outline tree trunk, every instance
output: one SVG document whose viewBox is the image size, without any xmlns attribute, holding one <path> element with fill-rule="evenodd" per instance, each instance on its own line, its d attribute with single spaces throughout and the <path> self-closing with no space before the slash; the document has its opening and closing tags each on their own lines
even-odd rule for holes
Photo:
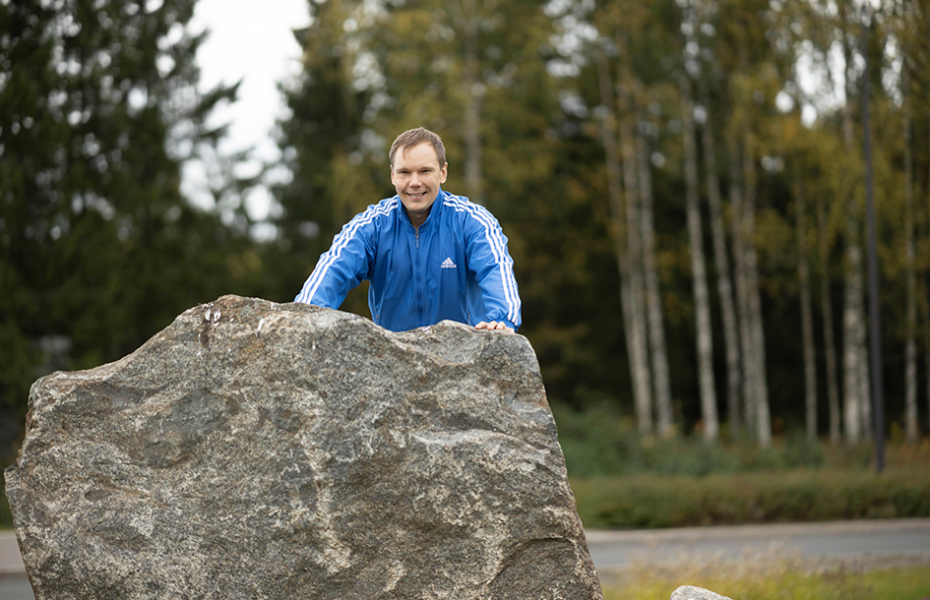
<svg viewBox="0 0 930 600">
<path fill-rule="evenodd" d="M 862 349 L 859 343 L 859 332 L 862 318 L 861 295 L 862 287 L 861 264 L 861 253 L 858 243 L 855 218 L 850 215 L 847 219 L 847 238 L 846 283 L 844 317 L 844 415 L 845 435 L 848 444 L 858 444 L 861 440 L 861 404 L 860 367 Z"/>
<path fill-rule="evenodd" d="M 861 314 L 857 322 L 858 327 L 857 334 L 857 343 L 860 349 L 858 366 L 860 391 L 860 409 L 861 421 L 860 428 L 864 440 L 869 441 L 873 439 L 871 389 L 871 383 L 868 344 L 867 320 L 866 313 L 867 308 L 860 295 Z M 864 277 L 860 277 L 862 281 L 864 286 Z"/>
<path fill-rule="evenodd" d="M 906 317 L 907 321 L 905 359 L 905 429 L 908 442 L 915 445 L 919 437 L 917 402 L 917 359 L 916 336 L 917 321 L 916 314 L 916 285 L 914 228 L 913 213 L 913 167 L 910 102 L 905 98 L 905 152 L 904 156 L 905 166 L 905 232 L 906 256 Z"/>
<path fill-rule="evenodd" d="M 719 426 L 716 403 L 716 396 L 713 365 L 713 353 L 709 301 L 706 277 L 706 265 L 703 251 L 702 230 L 698 191 L 697 154 L 695 142 L 695 132 L 690 85 L 687 75 L 683 72 L 679 76 L 679 82 L 682 99 L 687 213 L 695 305 L 700 395 L 705 441 L 716 441 L 719 436 Z"/>
<path fill-rule="evenodd" d="M 640 232 L 641 224 L 639 192 L 634 124 L 636 118 L 629 89 L 630 76 L 626 67 L 621 64 L 619 71 L 618 94 L 620 118 L 619 123 L 619 137 L 624 187 L 627 250 L 629 258 L 630 301 L 636 345 L 634 351 L 637 374 L 636 414 L 640 432 L 645 435 L 653 434 L 652 399 L 647 341 L 646 316 L 644 303 L 642 245 Z"/>
<path fill-rule="evenodd" d="M 627 231 L 623 195 L 621 165 L 616 136 L 617 122 L 614 111 L 614 100 L 608 60 L 599 50 L 596 55 L 600 93 L 603 108 L 602 135 L 604 145 L 613 234 L 621 286 L 621 298 L 624 320 L 624 328 L 629 358 L 634 400 L 640 430 L 648 433 L 651 429 L 651 414 L 648 410 L 650 399 L 648 367 L 644 360 L 645 341 L 641 335 L 641 327 L 637 327 L 633 287 L 631 285 L 631 262 L 626 241 Z M 642 414 L 644 404 L 648 409 Z"/>
<path fill-rule="evenodd" d="M 848 201 L 846 228 L 846 285 L 844 303 L 844 421 L 847 444 L 856 445 L 862 440 L 862 407 L 868 397 L 863 398 L 862 367 L 865 348 L 862 344 L 864 331 L 862 293 L 862 260 L 859 236 L 858 204 L 851 182 L 847 185 Z M 845 32 L 843 32 L 843 47 L 845 62 L 845 87 L 847 100 L 842 112 L 842 130 L 845 150 L 851 156 L 855 154 L 852 114 L 851 55 Z"/>
<path fill-rule="evenodd" d="M 825 343 L 826 374 L 829 414 L 830 443 L 837 446 L 841 441 L 841 416 L 839 400 L 839 387 L 837 379 L 837 363 L 830 284 L 829 259 L 830 249 L 829 234 L 823 199 L 819 197 L 817 202 L 818 214 L 818 225 L 820 244 L 821 302 Z"/>
<path fill-rule="evenodd" d="M 482 152 L 480 136 L 481 124 L 481 107 L 483 92 L 483 87 L 479 80 L 478 16 L 475 0 L 462 0 L 462 27 L 464 34 L 465 57 L 464 62 L 464 97 L 466 101 L 463 123 L 464 127 L 463 136 L 465 148 L 464 181 L 468 196 L 473 201 L 479 204 L 484 204 L 482 165 Z"/>
<path fill-rule="evenodd" d="M 755 386 L 757 437 L 761 447 L 766 448 L 771 445 L 771 427 L 767 388 L 765 343 L 755 242 L 755 208 L 756 186 L 755 165 L 750 134 L 747 126 L 744 132 L 745 144 L 743 159 L 744 185 L 743 220 L 746 239 L 745 249 L 746 257 L 745 265 L 750 328 L 755 364 Z"/>
<path fill-rule="evenodd" d="M 655 395 L 658 432 L 661 437 L 669 437 L 673 430 L 670 381 L 664 331 L 662 304 L 655 255 L 652 182 L 649 145 L 643 134 L 636 136 L 639 173 L 639 186 L 642 209 L 642 237 L 646 295 L 646 306 L 648 317 L 650 345 Z"/>
<path fill-rule="evenodd" d="M 807 438 L 811 441 L 817 441 L 817 401 L 816 358 L 808 260 L 807 237 L 806 204 L 801 183 L 797 179 L 794 186 L 797 203 L 797 231 L 799 260 L 798 265 L 802 322 L 803 355 L 805 383 L 805 421 Z"/>
<path fill-rule="evenodd" d="M 729 194 L 733 216 L 733 240 L 736 281 L 736 297 L 739 314 L 739 331 L 743 370 L 743 391 L 745 422 L 750 432 L 757 432 L 757 401 L 756 370 L 757 362 L 755 358 L 750 313 L 750 307 L 748 299 L 746 270 L 745 231 L 742 217 L 743 207 L 740 145 L 738 139 L 738 128 L 734 126 L 728 132 L 728 147 L 729 153 L 728 170 L 730 183 Z"/>
<path fill-rule="evenodd" d="M 922 287 L 921 302 L 923 317 L 924 348 L 926 381 L 928 429 L 930 426 L 930 285 L 925 281 Z"/>
<path fill-rule="evenodd" d="M 715 262 L 717 267 L 717 287 L 720 298 L 727 366 L 727 418 L 732 435 L 740 428 L 740 391 L 741 381 L 740 366 L 739 325 L 734 304 L 733 292 L 724 223 L 722 214 L 720 185 L 718 177 L 712 125 L 710 119 L 709 96 L 705 80 L 702 76 L 699 80 L 699 90 L 701 101 L 707 111 L 707 117 L 702 130 L 702 143 L 707 182 L 707 191 L 711 222 Z"/>
</svg>

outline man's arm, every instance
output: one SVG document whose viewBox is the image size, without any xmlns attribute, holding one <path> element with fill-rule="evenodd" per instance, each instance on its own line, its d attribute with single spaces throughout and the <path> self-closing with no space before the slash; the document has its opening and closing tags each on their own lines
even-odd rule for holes
<svg viewBox="0 0 930 600">
<path fill-rule="evenodd" d="M 379 206 L 370 206 L 365 212 L 358 215 L 345 225 L 340 233 L 335 236 L 329 250 L 321 255 L 313 271 L 294 300 L 296 302 L 336 309 L 340 307 L 349 291 L 355 288 L 367 277 L 370 261 L 374 254 L 373 220 L 383 211 Z"/>
<path fill-rule="evenodd" d="M 482 321 L 475 325 L 477 329 L 514 331 L 521 325 L 521 303 L 513 270 L 513 261 L 508 251 L 507 240 L 497 220 L 483 207 L 468 203 L 465 211 L 468 215 L 466 230 L 468 266 L 475 274 L 477 283 L 481 289 L 481 296 L 485 310 Z"/>
</svg>

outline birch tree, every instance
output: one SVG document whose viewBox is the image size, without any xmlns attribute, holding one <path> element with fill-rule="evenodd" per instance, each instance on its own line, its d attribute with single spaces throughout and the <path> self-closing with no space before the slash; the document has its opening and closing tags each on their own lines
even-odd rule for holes
<svg viewBox="0 0 930 600">
<path fill-rule="evenodd" d="M 705 260 L 703 250 L 703 239 L 698 190 L 697 156 L 692 97 L 689 78 L 683 69 L 679 77 L 682 109 L 686 190 L 686 204 L 695 309 L 696 332 L 701 406 L 701 412 L 704 423 L 703 438 L 708 441 L 716 441 L 719 436 L 719 422 L 717 412 L 715 384 L 713 366 L 713 350 Z"/>
<path fill-rule="evenodd" d="M 829 421 L 829 438 L 832 445 L 839 445 L 842 439 L 841 428 L 841 416 L 839 396 L 839 387 L 837 379 L 837 358 L 834 331 L 833 311 L 830 288 L 830 272 L 829 263 L 831 240 L 823 198 L 818 196 L 817 205 L 819 248 L 819 268 L 821 280 L 821 291 L 820 295 L 825 349 L 825 358 Z"/>
<path fill-rule="evenodd" d="M 739 324 L 734 303 L 734 294 L 727 245 L 727 240 L 722 208 L 720 184 L 717 172 L 717 163 L 709 96 L 705 77 L 699 77 L 698 83 L 701 102 L 707 112 L 701 132 L 704 165 L 706 173 L 706 183 L 715 263 L 717 268 L 717 285 L 724 331 L 724 340 L 727 369 L 727 418 L 731 429 L 734 433 L 740 426 L 741 381 L 740 358 Z"/>
<path fill-rule="evenodd" d="M 769 408 L 764 328 L 759 287 L 757 256 L 755 245 L 755 219 L 756 177 L 752 138 L 747 127 L 744 131 L 743 175 L 744 193 L 742 223 L 747 241 L 744 247 L 745 257 L 745 279 L 748 308 L 748 326 L 752 342 L 755 375 L 754 386 L 756 433 L 760 446 L 767 449 L 771 444 L 771 421 Z"/>
<path fill-rule="evenodd" d="M 751 313 L 748 295 L 748 289 L 746 257 L 746 233 L 743 223 L 743 203 L 741 163 L 741 151 L 738 135 L 738 126 L 732 123 L 727 132 L 729 196 L 733 214 L 733 246 L 736 280 L 736 296 L 740 326 L 739 330 L 743 369 L 743 392 L 745 421 L 750 431 L 755 432 L 757 428 L 758 387 L 756 383 L 759 376 L 757 360 L 751 325 Z"/>
<path fill-rule="evenodd" d="M 656 260 L 653 207 L 654 203 L 649 143 L 644 132 L 640 131 L 636 137 L 637 144 L 636 149 L 641 203 L 643 260 L 646 300 L 645 304 L 648 317 L 650 353 L 654 386 L 657 429 L 660 436 L 667 437 L 673 432 L 670 378 L 666 348 L 662 304 Z"/>
<path fill-rule="evenodd" d="M 614 94 L 608 59 L 603 50 L 599 50 L 596 55 L 601 103 L 601 131 L 604 148 L 615 250 L 620 278 L 624 326 L 633 383 L 634 405 L 640 432 L 647 434 L 652 431 L 651 398 L 648 364 L 646 357 L 646 341 L 641 312 L 637 312 L 637 295 L 641 296 L 641 287 L 637 288 L 633 283 L 635 267 L 627 236 L 631 233 L 628 225 L 632 220 L 627 211 L 631 192 L 629 186 L 632 181 L 624 177 L 618 133 L 623 126 L 616 123 Z"/>
<path fill-rule="evenodd" d="M 913 180 L 912 129 L 911 111 L 907 88 L 905 84 L 904 97 L 904 159 L 905 231 L 904 236 L 906 264 L 906 307 L 905 392 L 905 428 L 907 440 L 913 444 L 918 441 L 919 433 L 917 403 L 917 359 L 916 336 L 917 323 L 916 306 L 916 282 L 913 202 L 914 197 Z"/>
<path fill-rule="evenodd" d="M 805 390 L 805 421 L 807 438 L 811 441 L 817 441 L 817 400 L 816 357 L 808 259 L 807 238 L 806 204 L 801 183 L 796 180 L 794 185 L 797 215 L 798 271 L 802 320 L 802 332 Z"/>
<path fill-rule="evenodd" d="M 624 62 L 627 53 L 625 40 L 620 40 L 620 46 L 623 50 L 618 68 L 618 81 L 617 86 L 620 118 L 618 126 L 624 188 L 626 239 L 626 248 L 629 258 L 629 300 L 635 346 L 632 350 L 633 360 L 636 364 L 636 385 L 638 389 L 635 395 L 637 420 L 641 433 L 651 434 L 654 427 L 652 411 L 652 389 L 649 375 L 646 319 L 644 300 L 643 255 L 641 231 L 642 221 L 640 209 L 640 184 L 638 172 L 635 125 L 636 113 L 630 89 L 635 83 L 629 68 Z"/>
<path fill-rule="evenodd" d="M 844 366 L 844 424 L 847 443 L 856 444 L 860 442 L 864 433 L 865 405 L 868 401 L 868 381 L 862 379 L 868 372 L 862 366 L 867 363 L 867 352 L 864 344 L 865 336 L 863 298 L 862 257 L 860 242 L 861 212 L 852 181 L 848 181 L 844 192 L 847 196 L 846 229 L 846 269 L 843 324 Z M 842 137 L 848 157 L 857 156 L 853 124 L 854 72 L 852 53 L 846 30 L 847 25 L 845 8 L 841 7 L 840 16 L 841 20 L 839 33 L 844 54 L 844 89 L 846 101 L 842 109 Z"/>
</svg>

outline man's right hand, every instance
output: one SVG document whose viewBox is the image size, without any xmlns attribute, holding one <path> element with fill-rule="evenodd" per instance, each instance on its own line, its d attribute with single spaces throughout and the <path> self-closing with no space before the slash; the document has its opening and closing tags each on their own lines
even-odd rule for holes
<svg viewBox="0 0 930 600">
<path fill-rule="evenodd" d="M 504 322 L 499 322 L 495 321 L 487 322 L 482 321 L 475 325 L 475 328 L 481 330 L 502 331 L 506 331 L 512 333 L 514 332 L 514 329 L 510 327 Z"/>
</svg>

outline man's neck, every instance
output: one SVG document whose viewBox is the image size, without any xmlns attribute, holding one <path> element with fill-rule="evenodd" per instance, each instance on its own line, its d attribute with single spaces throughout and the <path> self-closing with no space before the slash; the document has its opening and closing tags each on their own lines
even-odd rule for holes
<svg viewBox="0 0 930 600">
<path fill-rule="evenodd" d="M 409 220 L 412 225 L 417 232 L 421 226 L 425 223 L 432 211 L 435 201 L 430 207 L 430 209 L 424 213 L 412 214 L 408 211 L 404 209 L 407 214 Z"/>
</svg>

